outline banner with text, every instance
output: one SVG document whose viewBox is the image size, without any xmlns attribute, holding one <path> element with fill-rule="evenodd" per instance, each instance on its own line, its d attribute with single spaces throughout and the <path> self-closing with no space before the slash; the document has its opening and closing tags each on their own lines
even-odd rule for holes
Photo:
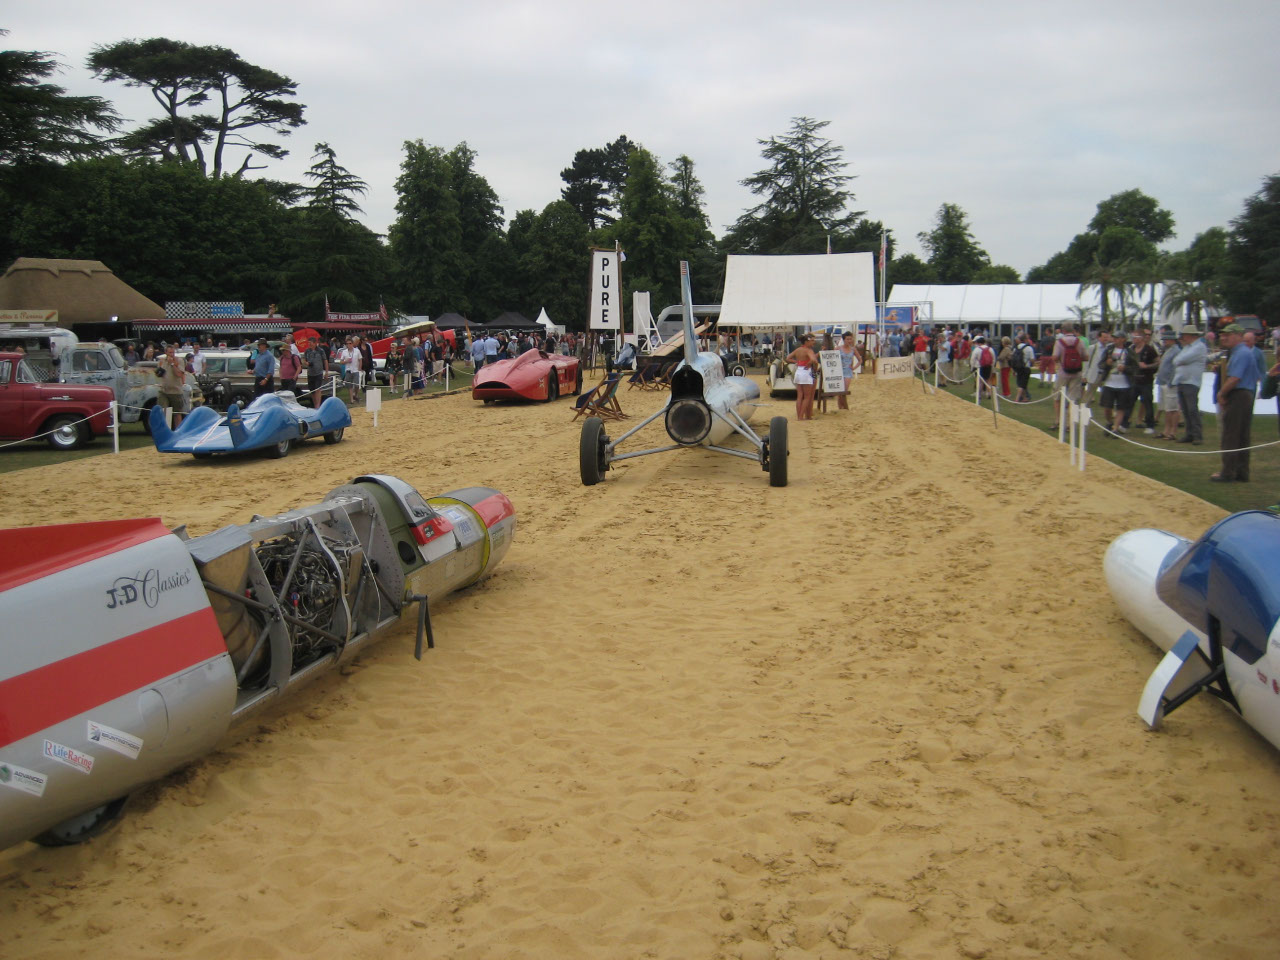
<svg viewBox="0 0 1280 960">
<path fill-rule="evenodd" d="M 589 330 L 621 330 L 622 310 L 620 268 L 621 255 L 614 250 L 594 249 L 592 253 L 592 280 L 589 319 Z"/>
<path fill-rule="evenodd" d="M 889 379 L 909 377 L 914 376 L 914 360 L 912 356 L 904 357 L 880 357 L 877 362 L 876 375 L 877 379 Z"/>
</svg>

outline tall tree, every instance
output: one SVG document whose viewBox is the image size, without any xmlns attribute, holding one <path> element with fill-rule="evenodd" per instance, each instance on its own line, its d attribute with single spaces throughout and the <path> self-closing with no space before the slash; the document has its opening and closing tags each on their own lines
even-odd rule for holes
<svg viewBox="0 0 1280 960">
<path fill-rule="evenodd" d="M 449 311 L 466 309 L 460 280 L 466 267 L 461 251 L 462 239 L 461 207 L 454 190 L 455 169 L 446 152 L 438 146 L 427 147 L 421 139 L 404 143 L 405 156 L 395 185 L 398 195 L 396 220 L 389 229 L 389 240 L 396 273 L 396 288 L 399 299 L 410 310 L 434 315 Z"/>
<path fill-rule="evenodd" d="M 1160 307 L 1164 313 L 1180 312 L 1198 327 L 1202 310 L 1207 307 L 1217 307 L 1221 301 L 1218 293 L 1208 281 L 1195 281 L 1175 280 L 1168 285 Z"/>
<path fill-rule="evenodd" d="M 1227 305 L 1235 313 L 1256 313 L 1273 323 L 1280 320 L 1280 173 L 1265 178 L 1259 191 L 1245 200 L 1242 213 L 1232 221 L 1223 291 Z"/>
<path fill-rule="evenodd" d="M 553 321 L 575 330 L 585 330 L 590 264 L 587 228 L 576 209 L 567 200 L 559 200 L 550 204 L 527 224 L 527 229 L 521 239 L 523 249 L 519 257 L 519 268 L 527 290 L 526 312 L 531 316 L 544 307 Z"/>
<path fill-rule="evenodd" d="M 123 141 L 132 153 L 170 156 L 197 164 L 201 170 L 219 178 L 225 170 L 224 155 L 228 147 L 246 149 L 246 154 L 234 174 L 237 178 L 252 169 L 264 169 L 250 163 L 255 154 L 279 160 L 288 153 L 276 143 L 261 138 L 269 133 L 284 137 L 303 124 L 304 105 L 294 102 L 297 84 L 286 76 L 247 62 L 232 50 L 214 45 L 196 45 L 164 38 L 126 40 L 93 49 L 87 64 L 102 80 L 123 82 L 126 86 L 149 89 L 165 114 L 159 121 L 150 121 Z M 212 113 L 191 112 L 211 103 Z M 212 144 L 212 158 L 206 158 L 204 145 Z"/>
<path fill-rule="evenodd" d="M 594 229 L 614 223 L 626 180 L 628 157 L 635 144 L 624 134 L 602 148 L 590 148 L 577 151 L 572 165 L 560 172 L 566 185 L 562 191 L 562 197 L 576 209 L 589 229 Z"/>
<path fill-rule="evenodd" d="M 841 172 L 849 165 L 843 159 L 843 148 L 819 134 L 830 123 L 802 116 L 793 119 L 787 134 L 758 141 L 769 166 L 740 182 L 763 201 L 743 213 L 725 236 L 726 247 L 748 253 L 819 253 L 826 249 L 827 238 L 851 230 L 862 212 L 846 212 L 846 206 L 855 198 L 846 186 L 853 177 Z"/>
<path fill-rule="evenodd" d="M 505 299 L 502 269 L 507 257 L 505 238 L 502 233 L 503 213 L 496 193 L 488 182 L 475 168 L 476 153 L 465 141 L 450 150 L 445 157 L 452 170 L 452 189 L 457 202 L 460 227 L 459 250 L 464 272 L 460 279 L 462 299 L 456 308 L 483 321 L 510 304 Z"/>
<path fill-rule="evenodd" d="M 1170 212 L 1160 207 L 1157 201 L 1135 188 L 1115 194 L 1098 204 L 1095 215 L 1087 226 L 1093 234 L 1102 235 L 1109 227 L 1125 227 L 1134 229 L 1152 244 L 1159 244 L 1174 236 L 1174 219 Z"/>
<path fill-rule="evenodd" d="M 685 216 L 680 210 L 675 189 L 664 179 L 656 158 L 642 147 L 636 147 L 631 153 L 626 184 L 620 204 L 621 217 L 610 234 L 622 245 L 627 257 L 624 279 L 628 291 L 649 290 L 658 304 L 679 300 L 678 265 L 680 260 L 689 260 L 696 249 L 705 245 L 705 231 L 699 219 Z"/>
<path fill-rule="evenodd" d="M 990 264 L 989 255 L 976 242 L 970 229 L 965 212 L 956 204 L 944 203 L 939 207 L 933 230 L 919 233 L 918 237 L 928 256 L 928 262 L 936 273 L 939 283 L 958 284 L 969 283 L 977 272 Z"/>
<path fill-rule="evenodd" d="M 109 145 L 102 135 L 116 130 L 121 120 L 107 101 L 97 97 L 67 95 L 64 88 L 44 81 L 60 68 L 53 55 L 43 52 L 7 50 L 0 52 L 0 167 L 42 160 L 66 160 L 105 153 Z M 0 37 L 9 32 L 0 30 Z"/>
<path fill-rule="evenodd" d="M 367 184 L 338 163 L 335 152 L 326 142 L 315 145 L 314 163 L 305 176 L 314 183 L 305 191 L 309 201 L 304 209 L 292 212 L 290 259 L 285 271 L 280 306 L 294 319 L 312 321 L 323 319 L 325 304 L 342 311 L 367 310 L 377 303 L 389 280 L 390 256 L 376 234 L 353 219 L 361 210 L 357 197 L 367 192 Z"/>
<path fill-rule="evenodd" d="M 705 210 L 705 190 L 696 174 L 694 160 L 683 154 L 667 165 L 671 171 L 670 181 L 675 190 L 675 200 L 677 211 L 687 219 L 701 223 L 703 227 L 709 229 L 709 222 Z"/>
</svg>

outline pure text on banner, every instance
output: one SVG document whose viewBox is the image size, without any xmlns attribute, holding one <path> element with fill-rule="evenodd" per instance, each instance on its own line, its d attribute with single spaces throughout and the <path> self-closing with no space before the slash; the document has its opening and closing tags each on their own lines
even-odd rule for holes
<svg viewBox="0 0 1280 960">
<path fill-rule="evenodd" d="M 592 253 L 592 277 L 589 330 L 621 330 L 622 300 L 620 276 L 620 254 L 614 250 L 594 249 Z"/>
</svg>

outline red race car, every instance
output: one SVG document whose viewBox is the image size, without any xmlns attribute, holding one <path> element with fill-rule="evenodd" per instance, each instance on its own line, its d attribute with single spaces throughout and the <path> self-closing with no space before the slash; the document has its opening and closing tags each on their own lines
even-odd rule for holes
<svg viewBox="0 0 1280 960">
<path fill-rule="evenodd" d="M 484 365 L 475 375 L 472 392 L 473 399 L 488 401 L 520 399 L 552 401 L 565 394 L 577 394 L 581 392 L 582 376 L 580 362 L 577 358 L 530 350 L 516 357 Z"/>
</svg>

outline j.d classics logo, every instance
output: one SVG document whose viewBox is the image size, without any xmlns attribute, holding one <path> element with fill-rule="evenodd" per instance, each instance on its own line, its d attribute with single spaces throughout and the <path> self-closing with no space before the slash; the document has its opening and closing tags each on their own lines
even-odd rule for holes
<svg viewBox="0 0 1280 960">
<path fill-rule="evenodd" d="M 177 571 L 162 577 L 158 569 L 153 569 L 131 576 L 123 576 L 116 578 L 111 588 L 106 590 L 107 601 L 106 608 L 111 609 L 135 603 L 140 600 L 149 608 L 153 608 L 158 604 L 161 594 L 166 591 L 178 588 L 190 582 L 190 574 L 186 571 Z"/>
</svg>

